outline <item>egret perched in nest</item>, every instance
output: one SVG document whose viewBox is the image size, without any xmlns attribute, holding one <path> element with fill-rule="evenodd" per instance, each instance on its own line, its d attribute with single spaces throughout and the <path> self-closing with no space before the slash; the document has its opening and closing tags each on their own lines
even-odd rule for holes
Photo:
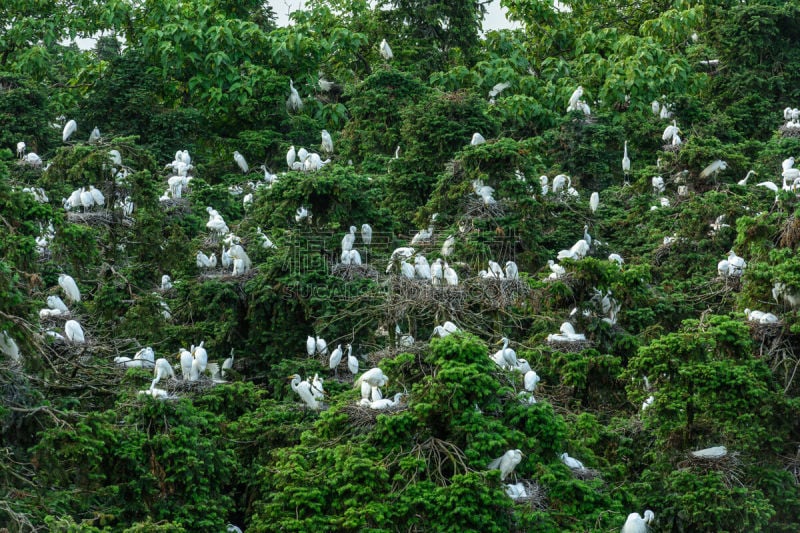
<svg viewBox="0 0 800 533">
<path fill-rule="evenodd" d="M 585 468 L 582 462 L 568 455 L 569 454 L 565 452 L 560 455 L 561 461 L 571 469 L 576 470 L 581 470 Z"/>
<path fill-rule="evenodd" d="M 75 343 L 84 343 L 85 341 L 84 333 L 80 325 L 77 321 L 73 320 L 68 320 L 65 324 L 64 328 L 67 338 L 71 341 Z"/>
<path fill-rule="evenodd" d="M 485 138 L 479 133 L 475 132 L 472 137 L 471 140 L 470 144 L 473 146 L 482 144 L 486 142 Z"/>
<path fill-rule="evenodd" d="M 327 130 L 323 129 L 321 132 L 321 140 L 322 138 L 321 144 L 323 151 L 329 154 L 333 152 L 334 148 L 333 143 L 331 136 Z"/>
<path fill-rule="evenodd" d="M 173 369 L 167 360 L 168 359 L 160 358 L 155 361 L 154 378 L 151 383 L 150 390 L 154 389 L 161 379 L 169 377 L 175 378 L 175 374 Z"/>
</svg>

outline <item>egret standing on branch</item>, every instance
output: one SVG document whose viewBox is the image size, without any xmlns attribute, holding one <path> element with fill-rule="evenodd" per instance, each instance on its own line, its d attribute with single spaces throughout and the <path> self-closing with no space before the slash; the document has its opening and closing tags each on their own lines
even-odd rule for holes
<svg viewBox="0 0 800 533">
<path fill-rule="evenodd" d="M 302 99 L 300 97 L 298 92 L 295 88 L 293 84 L 293 80 L 290 79 L 290 95 L 286 103 L 287 109 L 291 111 L 298 111 L 302 109 L 303 105 Z"/>
<path fill-rule="evenodd" d="M 72 134 L 76 131 L 77 127 L 75 120 L 69 120 L 64 127 L 62 137 L 63 142 L 66 142 Z"/>
<path fill-rule="evenodd" d="M 622 161 L 622 168 L 625 179 L 627 182 L 627 177 L 630 172 L 631 164 L 630 158 L 628 157 L 627 144 L 627 139 L 624 143 L 624 153 Z"/>
<path fill-rule="evenodd" d="M 323 129 L 321 133 L 322 142 L 321 143 L 323 151 L 329 154 L 333 152 L 334 148 L 333 147 L 333 142 L 331 136 L 327 130 Z"/>
<path fill-rule="evenodd" d="M 381 42 L 379 47 L 380 53 L 384 60 L 387 61 L 393 59 L 393 53 L 385 38 Z"/>
</svg>

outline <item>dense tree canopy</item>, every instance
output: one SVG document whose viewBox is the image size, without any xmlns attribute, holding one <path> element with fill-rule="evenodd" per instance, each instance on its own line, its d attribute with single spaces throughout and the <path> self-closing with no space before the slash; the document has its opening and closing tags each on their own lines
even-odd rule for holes
<svg viewBox="0 0 800 533">
<path fill-rule="evenodd" d="M 223 532 L 229 523 L 248 531 L 619 531 L 631 512 L 655 511 L 650 531 L 800 531 L 800 316 L 800 176 L 789 157 L 800 157 L 800 5 L 775 0 L 501 1 L 521 29 L 481 32 L 485 1 L 313 0 L 280 28 L 269 5 L 251 0 L 10 1 L 0 9 L 0 278 L 0 531 Z M 404 277 L 398 255 L 418 235 L 414 252 L 443 271 L 441 283 Z M 315 374 L 324 380 L 324 395 L 309 407 L 299 392 Z M 491 277 L 491 262 L 517 264 L 519 279 Z M 163 362 L 161 381 L 141 358 L 149 346 Z M 353 379 L 375 367 L 385 379 L 363 387 Z M 342 251 L 351 227 L 360 265 Z M 82 293 L 78 302 L 61 287 L 67 274 Z M 461 330 L 441 338 L 431 331 L 449 321 Z M 96 37 L 92 50 L 69 44 L 76 37 Z M 331 370 L 328 356 L 338 347 L 343 361 Z M 374 231 L 369 245 L 361 231 L 366 222 Z M 78 342 L 72 321 L 78 321 L 86 341 Z M 62 132 L 70 119 L 77 123 L 69 139 Z M 444 282 L 450 266 L 459 283 Z M 565 453 L 584 465 L 570 467 Z M 385 38 L 393 57 L 378 47 Z"/>
</svg>

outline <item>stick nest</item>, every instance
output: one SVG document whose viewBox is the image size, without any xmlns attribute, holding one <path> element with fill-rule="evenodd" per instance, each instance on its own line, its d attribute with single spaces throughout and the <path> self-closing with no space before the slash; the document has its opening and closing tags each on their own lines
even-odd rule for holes
<svg viewBox="0 0 800 533">
<path fill-rule="evenodd" d="M 713 280 L 724 285 L 725 289 L 731 291 L 735 291 L 737 292 L 741 290 L 741 276 L 718 276 Z"/>
<path fill-rule="evenodd" d="M 576 353 L 587 349 L 593 347 L 593 342 L 587 339 L 588 340 L 572 341 L 562 341 L 554 340 L 546 341 L 545 344 L 555 350 L 564 353 Z"/>
<path fill-rule="evenodd" d="M 82 224 L 95 227 L 100 226 L 111 226 L 116 223 L 128 227 L 133 227 L 133 219 L 129 217 L 114 217 L 110 211 L 104 210 L 103 211 L 85 212 L 67 212 L 67 220 L 72 223 Z"/>
<path fill-rule="evenodd" d="M 659 266 L 664 262 L 671 253 L 675 241 L 671 241 L 667 243 L 664 243 L 655 249 L 654 254 L 654 265 Z"/>
<path fill-rule="evenodd" d="M 749 321 L 747 322 L 752 338 L 758 342 L 763 342 L 778 337 L 782 334 L 784 327 L 783 322 L 763 324 L 757 322 Z"/>
<path fill-rule="evenodd" d="M 379 274 L 372 266 L 363 264 L 361 265 L 348 265 L 340 263 L 332 265 L 331 274 L 340 278 L 346 281 L 351 281 L 364 278 L 376 280 L 379 278 Z"/>
<path fill-rule="evenodd" d="M 530 506 L 531 510 L 538 511 L 543 511 L 548 509 L 547 491 L 544 486 L 535 481 L 527 479 L 524 479 L 519 482 L 524 486 L 527 496 L 515 498 L 513 499 L 515 503 L 527 506 Z"/>
<path fill-rule="evenodd" d="M 678 468 L 685 470 L 690 469 L 705 474 L 712 472 L 718 472 L 722 474 L 723 481 L 728 488 L 732 488 L 736 486 L 744 486 L 741 480 L 744 474 L 741 468 L 741 462 L 738 457 L 738 452 L 728 452 L 725 456 L 717 458 L 700 458 L 687 454 L 688 458 L 682 461 L 677 464 Z"/>
<path fill-rule="evenodd" d="M 779 127 L 779 131 L 783 137 L 791 138 L 792 137 L 800 137 L 800 129 L 796 128 L 788 128 L 785 124 Z"/>
<path fill-rule="evenodd" d="M 781 229 L 779 240 L 779 246 L 794 249 L 797 247 L 800 242 L 800 219 L 795 217 L 791 217 L 786 220 Z M 794 130 L 798 132 L 798 136 L 800 136 L 800 130 Z"/>
<path fill-rule="evenodd" d="M 214 387 L 217 384 L 209 377 L 201 374 L 198 379 L 193 381 L 171 378 L 165 382 L 159 382 L 158 386 L 163 388 L 171 394 L 203 393 Z"/>
<path fill-rule="evenodd" d="M 378 415 L 383 414 L 393 414 L 405 410 L 408 406 L 401 401 L 399 405 L 385 409 L 379 410 L 373 409 L 353 403 L 348 404 L 340 410 L 347 415 L 351 426 L 357 429 L 362 428 L 369 431 L 377 422 Z"/>
<path fill-rule="evenodd" d="M 662 146 L 663 151 L 670 152 L 677 152 L 681 150 L 683 144 L 679 145 L 674 145 L 670 143 L 671 144 L 666 144 Z"/>
<path fill-rule="evenodd" d="M 410 346 L 402 346 L 398 347 L 388 346 L 377 351 L 371 352 L 367 356 L 367 362 L 373 366 L 378 366 L 381 361 L 388 358 L 392 359 L 401 354 L 406 353 L 410 353 L 419 356 L 423 355 L 427 351 L 428 343 L 426 342 L 415 342 Z"/>
<path fill-rule="evenodd" d="M 589 481 L 600 478 L 601 476 L 600 472 L 595 469 L 583 467 L 584 468 L 580 468 L 572 469 L 571 470 L 575 478 L 585 481 Z"/>
<path fill-rule="evenodd" d="M 486 204 L 482 198 L 473 195 L 467 199 L 467 200 L 463 211 L 466 217 L 477 219 L 494 219 L 502 217 L 505 215 L 505 209 L 501 201 L 497 201 L 493 204 Z"/>
</svg>

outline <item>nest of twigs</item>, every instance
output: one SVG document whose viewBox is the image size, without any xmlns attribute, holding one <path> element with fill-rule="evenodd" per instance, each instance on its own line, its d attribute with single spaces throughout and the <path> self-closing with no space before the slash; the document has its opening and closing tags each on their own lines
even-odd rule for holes
<svg viewBox="0 0 800 533">
<path fill-rule="evenodd" d="M 399 405 L 385 409 L 377 410 L 365 406 L 361 406 L 356 403 L 346 405 L 340 410 L 347 415 L 350 425 L 354 428 L 360 428 L 371 429 L 377 422 L 378 415 L 383 414 L 393 414 L 407 409 L 407 404 L 401 402 Z"/>
<path fill-rule="evenodd" d="M 379 275 L 376 269 L 369 265 L 364 264 L 358 265 L 336 263 L 331 268 L 331 274 L 340 278 L 346 281 L 352 281 L 356 279 L 361 279 L 365 278 L 369 279 L 378 280 Z"/>
<path fill-rule="evenodd" d="M 59 356 L 63 359 L 74 361 L 78 358 L 88 353 L 93 353 L 92 342 L 85 330 L 84 331 L 85 342 L 79 343 L 71 341 L 64 335 L 64 339 L 53 338 L 50 344 L 51 349 Z"/>
<path fill-rule="evenodd" d="M 133 227 L 133 219 L 128 217 L 114 217 L 111 211 L 103 210 L 104 211 L 78 212 L 71 211 L 67 212 L 67 220 L 72 223 L 82 224 L 95 227 L 98 226 L 110 226 L 114 224 L 120 224 L 126 227 Z"/>
<path fill-rule="evenodd" d="M 794 456 L 784 458 L 784 462 L 786 470 L 790 472 L 794 479 L 796 485 L 800 485 L 800 444 Z"/>
<path fill-rule="evenodd" d="M 531 291 L 530 287 L 524 282 L 518 279 L 482 278 L 472 278 L 465 283 L 466 287 L 472 292 L 479 295 L 479 299 L 482 303 L 491 308 L 504 308 L 516 304 L 530 295 Z"/>
<path fill-rule="evenodd" d="M 200 281 L 212 279 L 215 279 L 226 282 L 238 282 L 243 283 L 251 279 L 256 276 L 258 271 L 256 269 L 252 268 L 242 274 L 236 275 L 231 274 L 229 270 L 218 267 L 214 269 L 205 270 L 197 277 Z"/>
<path fill-rule="evenodd" d="M 468 198 L 464 207 L 464 213 L 467 217 L 479 219 L 491 219 L 503 217 L 505 213 L 503 205 L 500 201 L 490 204 L 485 203 L 482 197 L 472 196 Z"/>
<path fill-rule="evenodd" d="M 514 502 L 521 505 L 530 506 L 531 510 L 538 511 L 545 511 L 548 507 L 546 488 L 533 480 L 524 479 L 519 482 L 525 487 L 526 496 L 514 498 Z"/>
<path fill-rule="evenodd" d="M 590 481 L 601 477 L 600 471 L 590 468 L 584 467 L 582 468 L 575 468 L 571 469 L 572 472 L 575 478 L 585 481 Z"/>
<path fill-rule="evenodd" d="M 791 217 L 786 220 L 781 229 L 779 241 L 779 246 L 794 249 L 800 242 L 800 219 L 795 217 Z M 798 135 L 800 135 L 800 130 L 798 130 Z"/>
<path fill-rule="evenodd" d="M 566 341 L 554 340 L 550 340 L 545 342 L 546 345 L 555 350 L 564 353 L 576 353 L 592 347 L 594 342 L 587 340 Z"/>
<path fill-rule="evenodd" d="M 764 342 L 779 337 L 783 331 L 784 326 L 784 322 L 770 323 L 765 324 L 751 321 L 748 321 L 747 323 L 752 338 L 758 342 Z"/>
<path fill-rule="evenodd" d="M 410 353 L 416 355 L 421 355 L 425 353 L 427 349 L 428 343 L 424 342 L 416 342 L 409 346 L 401 346 L 397 347 L 389 346 L 377 351 L 371 352 L 367 355 L 367 362 L 373 366 L 377 366 L 382 360 L 389 358 L 393 358 L 402 353 Z"/>
<path fill-rule="evenodd" d="M 670 143 L 671 144 L 666 144 L 662 146 L 663 151 L 670 152 L 677 152 L 681 150 L 682 146 L 683 145 L 674 145 Z"/>
<path fill-rule="evenodd" d="M 447 308 L 460 309 L 464 304 L 466 293 L 464 286 L 433 285 L 431 280 L 421 279 L 409 279 L 401 276 L 390 279 L 390 291 L 397 300 L 413 302 L 417 305 L 428 306 L 426 305 L 441 306 Z"/>
<path fill-rule="evenodd" d="M 739 291 L 741 290 L 741 276 L 718 276 L 714 279 L 719 283 L 723 284 L 726 290 Z"/>
<path fill-rule="evenodd" d="M 202 393 L 210 389 L 216 385 L 213 380 L 209 377 L 201 374 L 198 379 L 193 381 L 181 379 L 176 379 L 172 378 L 165 382 L 160 382 L 158 386 L 165 389 L 171 394 Z"/>
<path fill-rule="evenodd" d="M 160 199 L 159 204 L 168 212 L 173 212 L 177 211 L 182 212 L 188 212 L 190 203 L 187 198 L 181 197 L 183 198 L 176 198 Z"/>
<path fill-rule="evenodd" d="M 728 452 L 725 456 L 715 458 L 709 457 L 696 457 L 689 454 L 687 459 L 682 461 L 677 464 L 678 468 L 685 470 L 690 469 L 696 472 L 704 474 L 712 472 L 718 472 L 722 474 L 723 481 L 728 488 L 736 486 L 744 486 L 740 479 L 744 476 L 741 467 L 741 462 L 738 458 L 738 452 Z"/>
<path fill-rule="evenodd" d="M 789 137 L 787 138 L 796 137 L 800 137 L 800 129 L 796 128 L 789 128 L 785 124 L 779 127 L 779 131 L 783 137 Z"/>
<path fill-rule="evenodd" d="M 653 255 L 654 259 L 654 265 L 659 266 L 663 263 L 670 254 L 674 245 L 674 241 L 667 242 L 669 243 L 664 243 L 656 248 Z"/>
</svg>

